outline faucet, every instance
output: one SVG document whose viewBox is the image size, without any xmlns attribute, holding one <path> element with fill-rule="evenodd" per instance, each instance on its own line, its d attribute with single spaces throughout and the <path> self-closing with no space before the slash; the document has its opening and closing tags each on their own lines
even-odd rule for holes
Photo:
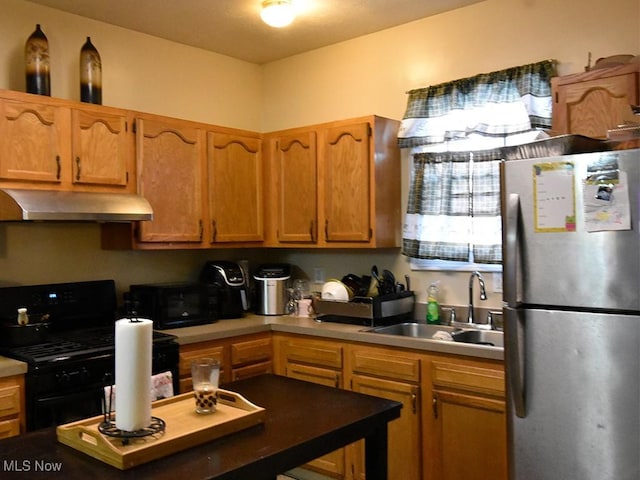
<svg viewBox="0 0 640 480">
<path fill-rule="evenodd" d="M 480 299 L 484 301 L 487 299 L 484 280 L 482 275 L 477 271 L 473 271 L 470 276 L 468 285 L 469 293 L 468 314 L 467 323 L 470 324 L 474 324 L 474 304 L 473 287 L 473 283 L 474 277 L 477 277 L 479 282 L 480 288 Z"/>
</svg>

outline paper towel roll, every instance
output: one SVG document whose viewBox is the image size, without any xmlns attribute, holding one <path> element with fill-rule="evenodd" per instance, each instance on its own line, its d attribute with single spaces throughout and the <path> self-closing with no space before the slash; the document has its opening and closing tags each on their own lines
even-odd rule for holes
<svg viewBox="0 0 640 480">
<path fill-rule="evenodd" d="M 151 422 L 151 395 L 152 355 L 152 339 L 153 321 L 146 319 L 121 319 L 115 323 L 115 380 L 117 391 L 115 406 L 115 413 L 116 427 L 121 430 L 128 431 L 135 431 L 149 426 Z"/>
</svg>

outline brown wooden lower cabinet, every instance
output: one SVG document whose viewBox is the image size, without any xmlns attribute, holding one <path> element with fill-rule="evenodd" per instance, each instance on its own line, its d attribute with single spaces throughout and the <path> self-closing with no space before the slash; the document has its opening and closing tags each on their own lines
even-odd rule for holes
<svg viewBox="0 0 640 480">
<path fill-rule="evenodd" d="M 197 358 L 207 357 L 217 359 L 221 362 L 220 385 L 237 380 L 266 373 L 272 373 L 272 359 L 273 351 L 270 331 L 265 333 L 200 342 L 180 346 L 180 363 L 179 367 L 180 377 L 180 392 L 182 393 L 192 390 L 191 375 L 191 361 Z"/>
<path fill-rule="evenodd" d="M 337 388 L 343 388 L 343 352 L 344 348 L 340 343 L 306 338 L 275 335 L 274 343 L 275 372 L 288 377 Z M 320 457 L 305 465 L 307 469 L 338 479 L 345 479 L 345 449 L 342 448 Z"/>
<path fill-rule="evenodd" d="M 431 409 L 430 415 L 425 415 L 424 429 L 424 443 L 425 461 L 425 480 L 479 480 L 507 478 L 507 451 L 504 371 L 501 364 L 494 362 L 471 361 L 454 358 L 435 358 L 426 362 L 429 382 Z"/>
<path fill-rule="evenodd" d="M 351 382 L 351 390 L 361 393 L 397 401 L 403 404 L 400 418 L 389 423 L 388 428 L 388 474 L 390 479 L 421 480 L 420 429 L 419 386 L 414 384 L 372 377 L 357 375 L 353 375 Z M 365 480 L 364 453 L 364 442 L 359 442 L 349 447 L 352 451 L 352 463 L 353 479 Z"/>
<path fill-rule="evenodd" d="M 395 480 L 507 480 L 506 427 L 504 371 L 502 362 L 390 347 L 370 346 L 362 343 L 342 342 L 298 335 L 274 333 L 274 372 L 303 380 L 395 400 L 404 404 L 400 417 L 389 424 L 389 478 Z M 361 441 L 304 466 L 336 479 L 364 480 L 364 449 Z"/>
<path fill-rule="evenodd" d="M 8 377 L 0 378 L 0 439 L 7 438 L 19 435 L 25 431 L 24 381 L 24 375 L 17 375 Z"/>
</svg>

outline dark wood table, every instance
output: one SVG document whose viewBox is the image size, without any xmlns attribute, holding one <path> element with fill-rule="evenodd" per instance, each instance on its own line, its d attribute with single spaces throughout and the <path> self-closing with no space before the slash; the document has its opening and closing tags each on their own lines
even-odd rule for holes
<svg viewBox="0 0 640 480">
<path fill-rule="evenodd" d="M 58 442 L 54 427 L 0 441 L 0 478 L 85 480 L 108 479 L 162 480 L 201 479 L 274 480 L 277 475 L 360 439 L 365 438 L 366 474 L 367 480 L 387 480 L 387 423 L 400 415 L 401 403 L 273 375 L 264 375 L 225 385 L 226 389 L 238 392 L 254 403 L 267 409 L 264 423 L 205 444 L 123 471 L 101 462 Z"/>
</svg>

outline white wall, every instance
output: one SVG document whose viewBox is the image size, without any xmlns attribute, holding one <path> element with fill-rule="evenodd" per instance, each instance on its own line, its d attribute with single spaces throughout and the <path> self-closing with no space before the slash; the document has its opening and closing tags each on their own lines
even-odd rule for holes
<svg viewBox="0 0 640 480">
<path fill-rule="evenodd" d="M 264 68 L 265 102 L 263 111 L 265 131 L 370 114 L 376 114 L 401 119 L 406 105 L 406 91 L 477 74 L 548 59 L 558 60 L 559 75 L 584 71 L 590 50 L 594 59 L 621 53 L 640 54 L 640 2 L 636 0 L 590 1 L 576 0 L 487 0 L 473 5 L 329 47 L 268 64 Z M 394 251 L 378 254 L 373 258 L 381 266 L 392 269 L 399 276 L 410 274 L 420 302 L 426 302 L 426 288 L 432 280 L 441 280 L 444 303 L 466 304 L 468 273 L 432 272 L 411 272 L 406 257 Z M 338 255 L 318 253 L 297 253 L 290 257 L 307 271 L 318 265 L 327 265 L 333 277 L 345 272 L 345 262 L 358 273 L 366 273 L 372 261 L 368 255 Z M 408 180 L 408 155 L 403 151 L 403 205 L 405 205 Z M 486 306 L 501 307 L 501 293 L 491 293 Z M 492 275 L 486 275 L 488 289 L 493 290 Z"/>
<path fill-rule="evenodd" d="M 561 0 L 487 0 L 469 6 L 370 35 L 264 65 L 264 86 L 266 94 L 263 113 L 265 131 L 374 113 L 400 119 L 406 105 L 406 91 L 477 74 L 547 59 L 559 60 L 559 74 L 583 72 L 589 50 L 597 58 L 621 53 L 640 54 L 640 2 L 636 0 Z"/>
<path fill-rule="evenodd" d="M 23 0 L 0 0 L 0 88 L 24 91 L 24 44 L 38 22 L 48 38 L 51 60 L 52 96 L 79 101 L 79 56 L 81 47 L 89 35 L 99 52 L 103 66 L 103 104 L 118 107 L 244 129 L 260 131 L 263 94 L 261 66 L 175 43 L 45 7 Z"/>
<path fill-rule="evenodd" d="M 266 131 L 370 114 L 401 118 L 406 105 L 406 90 L 545 59 L 558 59 L 560 75 L 582 71 L 590 50 L 594 58 L 621 53 L 640 54 L 640 2 L 636 0 L 488 0 L 474 5 L 266 65 L 262 67 L 43 7 L 24 0 L 0 0 L 0 89 L 24 90 L 23 47 L 35 24 L 39 22 L 49 39 L 52 58 L 52 95 L 64 98 L 79 99 L 77 59 L 86 35 L 90 35 L 103 60 L 104 104 L 251 130 Z M 248 257 L 255 262 L 289 260 L 311 275 L 313 267 L 323 266 L 328 277 L 338 277 L 350 272 L 365 275 L 373 263 L 392 270 L 400 277 L 409 272 L 423 302 L 425 288 L 432 279 L 441 279 L 445 303 L 465 304 L 466 300 L 466 274 L 410 272 L 407 261 L 397 249 L 375 252 L 282 250 L 225 250 L 193 252 L 108 252 L 100 250 L 98 226 L 79 224 L 0 224 L 0 283 L 28 283 L 75 280 L 97 277 L 115 278 L 121 289 L 136 281 L 166 281 L 195 276 L 203 259 Z M 403 158 L 403 198 L 406 194 L 408 157 Z M 500 294 L 491 294 L 488 304 L 499 308 Z"/>
</svg>

